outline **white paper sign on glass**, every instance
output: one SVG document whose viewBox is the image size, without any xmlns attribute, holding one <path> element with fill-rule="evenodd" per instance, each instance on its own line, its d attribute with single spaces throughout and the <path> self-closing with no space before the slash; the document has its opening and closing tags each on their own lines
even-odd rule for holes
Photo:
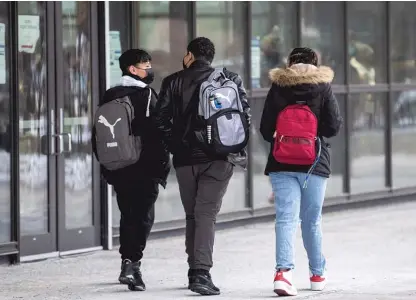
<svg viewBox="0 0 416 300">
<path fill-rule="evenodd" d="M 40 37 L 40 17 L 33 15 L 18 15 L 18 46 L 19 52 L 34 53 L 35 51 L 36 44 Z"/>
<path fill-rule="evenodd" d="M 109 63 L 110 77 L 110 86 L 113 86 L 119 83 L 121 76 L 121 71 L 119 67 L 119 62 L 118 60 L 122 53 L 120 38 L 120 32 L 118 31 L 109 31 L 109 37 L 110 59 Z"/>
</svg>

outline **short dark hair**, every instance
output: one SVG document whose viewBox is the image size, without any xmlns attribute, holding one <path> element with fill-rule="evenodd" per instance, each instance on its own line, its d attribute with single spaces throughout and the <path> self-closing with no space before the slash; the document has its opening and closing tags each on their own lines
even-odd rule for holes
<svg viewBox="0 0 416 300">
<path fill-rule="evenodd" d="M 290 54 L 288 60 L 288 62 L 289 66 L 293 64 L 301 63 L 306 64 L 311 64 L 317 66 L 318 64 L 318 57 L 315 51 L 314 51 L 310 48 L 304 47 L 300 47 L 298 48 L 294 48 Z"/>
<path fill-rule="evenodd" d="M 215 55 L 215 47 L 211 40 L 207 38 L 203 37 L 199 37 L 194 39 L 189 43 L 187 47 L 187 51 L 192 53 L 194 55 L 195 59 L 204 59 L 212 63 L 213 60 Z"/>
<path fill-rule="evenodd" d="M 139 63 L 143 63 L 150 62 L 152 58 L 150 54 L 144 50 L 142 49 L 130 49 L 126 51 L 119 57 L 119 64 L 120 68 L 124 74 L 128 73 L 128 68 L 133 65 L 135 65 Z"/>
</svg>

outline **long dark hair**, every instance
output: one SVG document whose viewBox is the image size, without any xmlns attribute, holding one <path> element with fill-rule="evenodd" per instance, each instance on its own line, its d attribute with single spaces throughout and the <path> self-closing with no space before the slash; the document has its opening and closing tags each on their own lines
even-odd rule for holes
<svg viewBox="0 0 416 300">
<path fill-rule="evenodd" d="M 311 64 L 317 66 L 318 66 L 318 57 L 315 51 L 314 51 L 310 48 L 304 47 L 300 47 L 298 48 L 294 48 L 290 54 L 288 58 L 288 65 L 291 66 L 291 65 L 300 63 L 307 64 Z"/>
</svg>

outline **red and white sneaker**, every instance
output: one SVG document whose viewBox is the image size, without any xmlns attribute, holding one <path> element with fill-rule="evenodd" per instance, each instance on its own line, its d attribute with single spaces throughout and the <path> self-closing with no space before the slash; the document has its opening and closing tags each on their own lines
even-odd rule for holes
<svg viewBox="0 0 416 300">
<path fill-rule="evenodd" d="M 292 283 L 292 271 L 290 270 L 288 271 L 280 271 L 276 272 L 274 280 L 274 291 L 277 295 L 282 296 L 296 296 L 297 294 L 297 290 L 293 284 Z"/>
<path fill-rule="evenodd" d="M 327 281 L 327 276 L 324 274 L 321 276 L 310 274 L 310 278 L 311 288 L 312 291 L 321 291 L 326 287 Z"/>
</svg>

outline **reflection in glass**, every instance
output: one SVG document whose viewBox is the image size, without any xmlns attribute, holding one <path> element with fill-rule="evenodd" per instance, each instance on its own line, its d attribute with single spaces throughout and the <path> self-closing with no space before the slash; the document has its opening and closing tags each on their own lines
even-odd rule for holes
<svg viewBox="0 0 416 300">
<path fill-rule="evenodd" d="M 340 2 L 319 2 L 311 1 L 302 3 L 304 12 L 302 22 L 302 44 L 314 49 L 317 53 L 321 64 L 331 67 L 335 72 L 334 83 L 340 84 L 344 84 L 344 47 L 343 24 L 343 4 Z M 325 19 L 321 17 L 325 15 Z"/>
<path fill-rule="evenodd" d="M 391 34 L 391 55 L 392 77 L 392 81 L 397 83 L 416 84 L 416 35 L 414 34 L 416 26 L 416 19 L 414 16 L 416 9 L 416 2 L 411 2 L 393 1 L 390 6 L 391 14 L 391 24 L 393 33 L 401 33 L 399 34 Z"/>
<path fill-rule="evenodd" d="M 354 122 L 351 138 L 351 192 L 355 193 L 376 191 L 385 188 L 385 161 L 386 157 L 385 150 L 385 119 L 386 95 L 382 93 L 363 93 L 351 95 L 351 102 L 353 113 L 352 118 Z M 354 108 L 358 106 L 363 107 L 364 111 L 360 111 Z"/>
<path fill-rule="evenodd" d="M 271 68 L 282 67 L 286 66 L 287 57 L 291 50 L 295 46 L 297 38 L 296 13 L 296 3 L 290 2 L 259 1 L 257 2 L 252 2 L 252 32 L 251 36 L 252 40 L 252 54 L 252 74 L 253 88 L 265 88 L 270 86 L 270 81 L 268 77 L 268 73 Z M 260 55 L 256 54 L 256 50 L 260 52 Z M 260 58 L 260 63 L 256 62 Z M 256 78 L 258 76 L 261 78 Z"/>
<path fill-rule="evenodd" d="M 214 43 L 216 51 L 213 63 L 213 67 L 226 67 L 230 70 L 239 74 L 244 80 L 244 70 L 245 64 L 243 63 L 244 57 L 244 24 L 247 20 L 243 19 L 243 9 L 245 4 L 243 2 L 225 1 L 212 1 L 208 2 L 202 1 L 196 1 L 196 36 L 203 36 L 208 38 Z M 215 5 L 220 8 L 216 11 L 211 13 L 205 9 L 207 6 L 211 7 Z"/>
<path fill-rule="evenodd" d="M 182 61 L 185 54 L 188 41 L 187 2 L 182 2 L 153 1 L 151 2 L 134 2 L 134 5 L 138 5 L 139 16 L 135 16 L 138 23 L 139 33 L 135 38 L 138 42 L 139 47 L 149 51 L 152 57 L 152 67 L 155 73 L 155 79 L 151 86 L 157 90 L 159 89 L 163 78 L 182 69 Z M 154 222 L 158 222 L 185 218 L 179 195 L 179 190 L 174 169 L 172 168 L 168 178 L 168 184 L 166 189 L 160 188 L 159 196 L 155 206 L 156 213 Z M 119 227 L 120 215 L 115 199 L 115 194 L 113 190 L 113 227 Z"/>
<path fill-rule="evenodd" d="M 265 100 L 265 96 L 257 98 L 251 99 L 250 106 L 251 104 L 252 121 L 250 137 L 251 149 L 251 168 L 253 184 L 253 191 L 252 191 L 254 207 L 258 208 L 272 205 L 273 202 L 268 201 L 272 191 L 269 179 L 269 177 L 264 175 L 265 168 L 270 149 L 270 144 L 264 140 L 259 130 L 261 118 Z"/>
<path fill-rule="evenodd" d="M 0 50 L 0 130 L 0 212 L 0 243 L 6 242 L 10 241 L 10 203 L 10 165 L 10 113 L 9 115 L 11 101 L 10 100 L 10 89 L 9 62 L 6 58 L 10 57 L 8 36 L 6 34 L 9 28 L 8 15 L 9 2 L 0 2 L 0 45 L 4 45 Z"/>
<path fill-rule="evenodd" d="M 415 186 L 416 170 L 416 89 L 393 93 L 393 114 L 392 145 L 393 183 L 393 187 L 406 187 Z"/>
<path fill-rule="evenodd" d="M 149 51 L 152 57 L 152 65 L 155 75 L 155 79 L 152 85 L 155 89 L 159 89 L 163 78 L 182 69 L 182 61 L 188 43 L 187 2 L 168 2 L 166 5 L 166 1 L 155 2 L 151 2 L 134 2 L 134 5 L 138 5 L 139 16 L 135 16 L 138 26 L 138 35 L 136 38 L 139 47 Z M 156 12 L 153 15 L 148 13 L 152 11 Z M 144 4 L 145 10 L 141 11 Z"/>
<path fill-rule="evenodd" d="M 346 136 L 345 131 L 343 126 L 338 134 L 338 135 L 332 138 L 326 140 L 330 145 L 330 153 L 331 175 L 328 181 L 326 192 L 326 197 L 340 196 L 344 192 L 343 187 L 343 182 L 345 174 L 346 148 Z M 345 95 L 336 95 L 339 106 L 343 118 L 345 121 Z"/>
<path fill-rule="evenodd" d="M 28 27 L 19 27 L 19 36 L 26 37 L 23 42 L 19 45 L 18 60 L 19 102 L 19 153 L 20 175 L 20 217 L 21 235 L 39 234 L 48 232 L 48 165 L 47 156 L 43 155 L 40 142 L 42 136 L 47 134 L 46 55 L 45 19 L 45 2 L 18 2 L 18 22 L 31 25 L 32 31 L 28 32 Z"/>
<path fill-rule="evenodd" d="M 86 2 L 62 2 L 62 12 L 64 21 L 63 32 L 64 70 L 65 74 L 64 79 L 64 125 L 63 132 L 72 134 L 72 151 L 65 155 L 65 198 L 66 228 L 71 229 L 91 226 L 93 217 L 92 192 L 92 154 L 90 139 L 91 135 L 90 131 L 92 119 L 91 94 L 91 64 L 90 41 L 90 4 Z"/>
<path fill-rule="evenodd" d="M 350 84 L 366 84 L 373 85 L 377 83 L 386 83 L 387 68 L 386 51 L 386 36 L 385 31 L 386 25 L 386 6 L 384 2 L 367 2 L 362 1 L 358 2 L 348 2 L 348 14 L 349 50 Z"/>
</svg>

